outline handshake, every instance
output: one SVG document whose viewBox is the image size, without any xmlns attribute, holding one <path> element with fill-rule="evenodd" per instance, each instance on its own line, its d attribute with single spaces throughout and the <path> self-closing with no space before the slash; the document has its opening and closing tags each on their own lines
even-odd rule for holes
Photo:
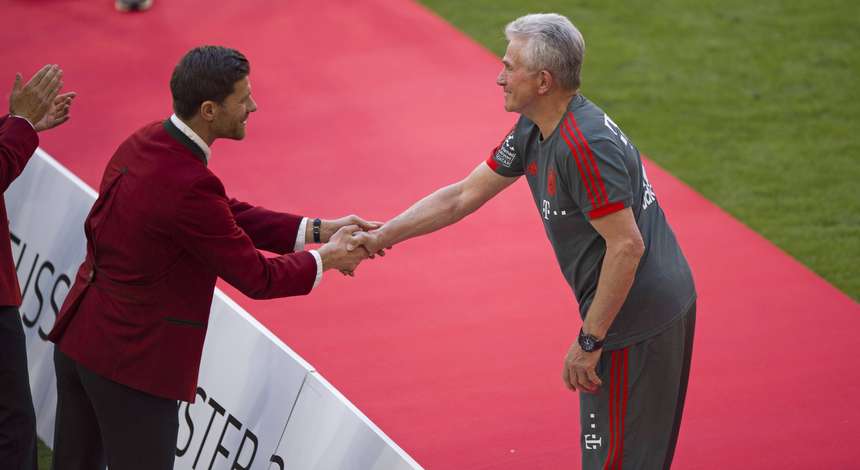
<svg viewBox="0 0 860 470">
<path fill-rule="evenodd" d="M 376 230 L 382 227 L 382 222 L 368 222 L 355 215 L 351 215 L 335 220 L 322 220 L 320 227 L 320 241 L 324 244 L 317 250 L 322 261 L 322 270 L 336 269 L 345 275 L 354 276 L 354 272 L 360 263 L 368 258 L 373 259 L 376 255 L 385 256 L 384 250 L 392 247 L 385 247 L 380 235 Z M 306 240 L 312 237 L 311 227 L 307 228 Z"/>
</svg>

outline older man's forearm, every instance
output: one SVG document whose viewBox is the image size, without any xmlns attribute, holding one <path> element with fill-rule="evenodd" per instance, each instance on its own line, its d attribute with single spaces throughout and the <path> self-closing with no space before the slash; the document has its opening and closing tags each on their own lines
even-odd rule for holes
<svg viewBox="0 0 860 470">
<path fill-rule="evenodd" d="M 435 231 L 455 223 L 473 211 L 464 205 L 461 200 L 461 189 L 458 183 L 440 189 L 422 199 L 401 214 L 387 222 L 379 232 L 384 245 L 390 246 L 405 240 Z"/>
<path fill-rule="evenodd" d="M 626 240 L 620 243 L 608 244 L 601 271 L 595 296 L 583 323 L 583 331 L 599 338 L 605 338 L 606 334 L 626 299 L 634 280 L 637 268 L 644 251 L 641 240 Z"/>
</svg>

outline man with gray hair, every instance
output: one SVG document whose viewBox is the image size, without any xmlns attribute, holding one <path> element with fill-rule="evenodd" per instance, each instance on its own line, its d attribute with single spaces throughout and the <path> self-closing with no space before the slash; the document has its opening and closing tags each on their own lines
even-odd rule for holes
<svg viewBox="0 0 860 470">
<path fill-rule="evenodd" d="M 691 272 L 646 175 L 639 151 L 609 116 L 580 93 L 580 73 L 585 51 L 583 36 L 567 18 L 556 14 L 531 14 L 514 20 L 505 30 L 509 42 L 497 83 L 504 90 L 505 110 L 521 114 L 517 123 L 486 161 L 465 178 L 426 197 L 376 231 L 357 234 L 370 252 L 449 226 L 474 211 L 520 177 L 525 176 L 562 271 L 578 301 L 583 324 L 564 361 L 563 381 L 570 390 L 585 392 L 579 396 L 583 469 L 669 469 L 678 436 L 688 380 L 694 330 L 696 294 Z"/>
</svg>

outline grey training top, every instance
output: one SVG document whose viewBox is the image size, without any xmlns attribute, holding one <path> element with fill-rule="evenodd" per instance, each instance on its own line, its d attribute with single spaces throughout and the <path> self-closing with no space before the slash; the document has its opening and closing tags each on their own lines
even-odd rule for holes
<svg viewBox="0 0 860 470">
<path fill-rule="evenodd" d="M 542 140 L 537 125 L 523 116 L 486 162 L 498 174 L 509 177 L 526 176 L 538 210 L 564 276 L 572 288 L 580 306 L 580 314 L 584 320 L 595 294 L 605 252 L 605 241 L 588 221 L 631 207 L 646 248 L 628 296 L 607 335 L 605 349 L 615 349 L 624 347 L 659 333 L 687 310 L 696 297 L 691 271 L 648 181 L 639 151 L 614 122 L 600 109 L 581 94 L 572 99 L 562 120 L 550 136 Z"/>
</svg>

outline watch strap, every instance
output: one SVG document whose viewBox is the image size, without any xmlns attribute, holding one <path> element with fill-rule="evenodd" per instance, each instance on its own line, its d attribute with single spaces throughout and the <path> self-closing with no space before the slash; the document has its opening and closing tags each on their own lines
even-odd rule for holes
<svg viewBox="0 0 860 470">
<path fill-rule="evenodd" d="M 317 218 L 313 220 L 312 229 L 313 239 L 314 243 L 321 243 L 321 218 Z"/>
</svg>

